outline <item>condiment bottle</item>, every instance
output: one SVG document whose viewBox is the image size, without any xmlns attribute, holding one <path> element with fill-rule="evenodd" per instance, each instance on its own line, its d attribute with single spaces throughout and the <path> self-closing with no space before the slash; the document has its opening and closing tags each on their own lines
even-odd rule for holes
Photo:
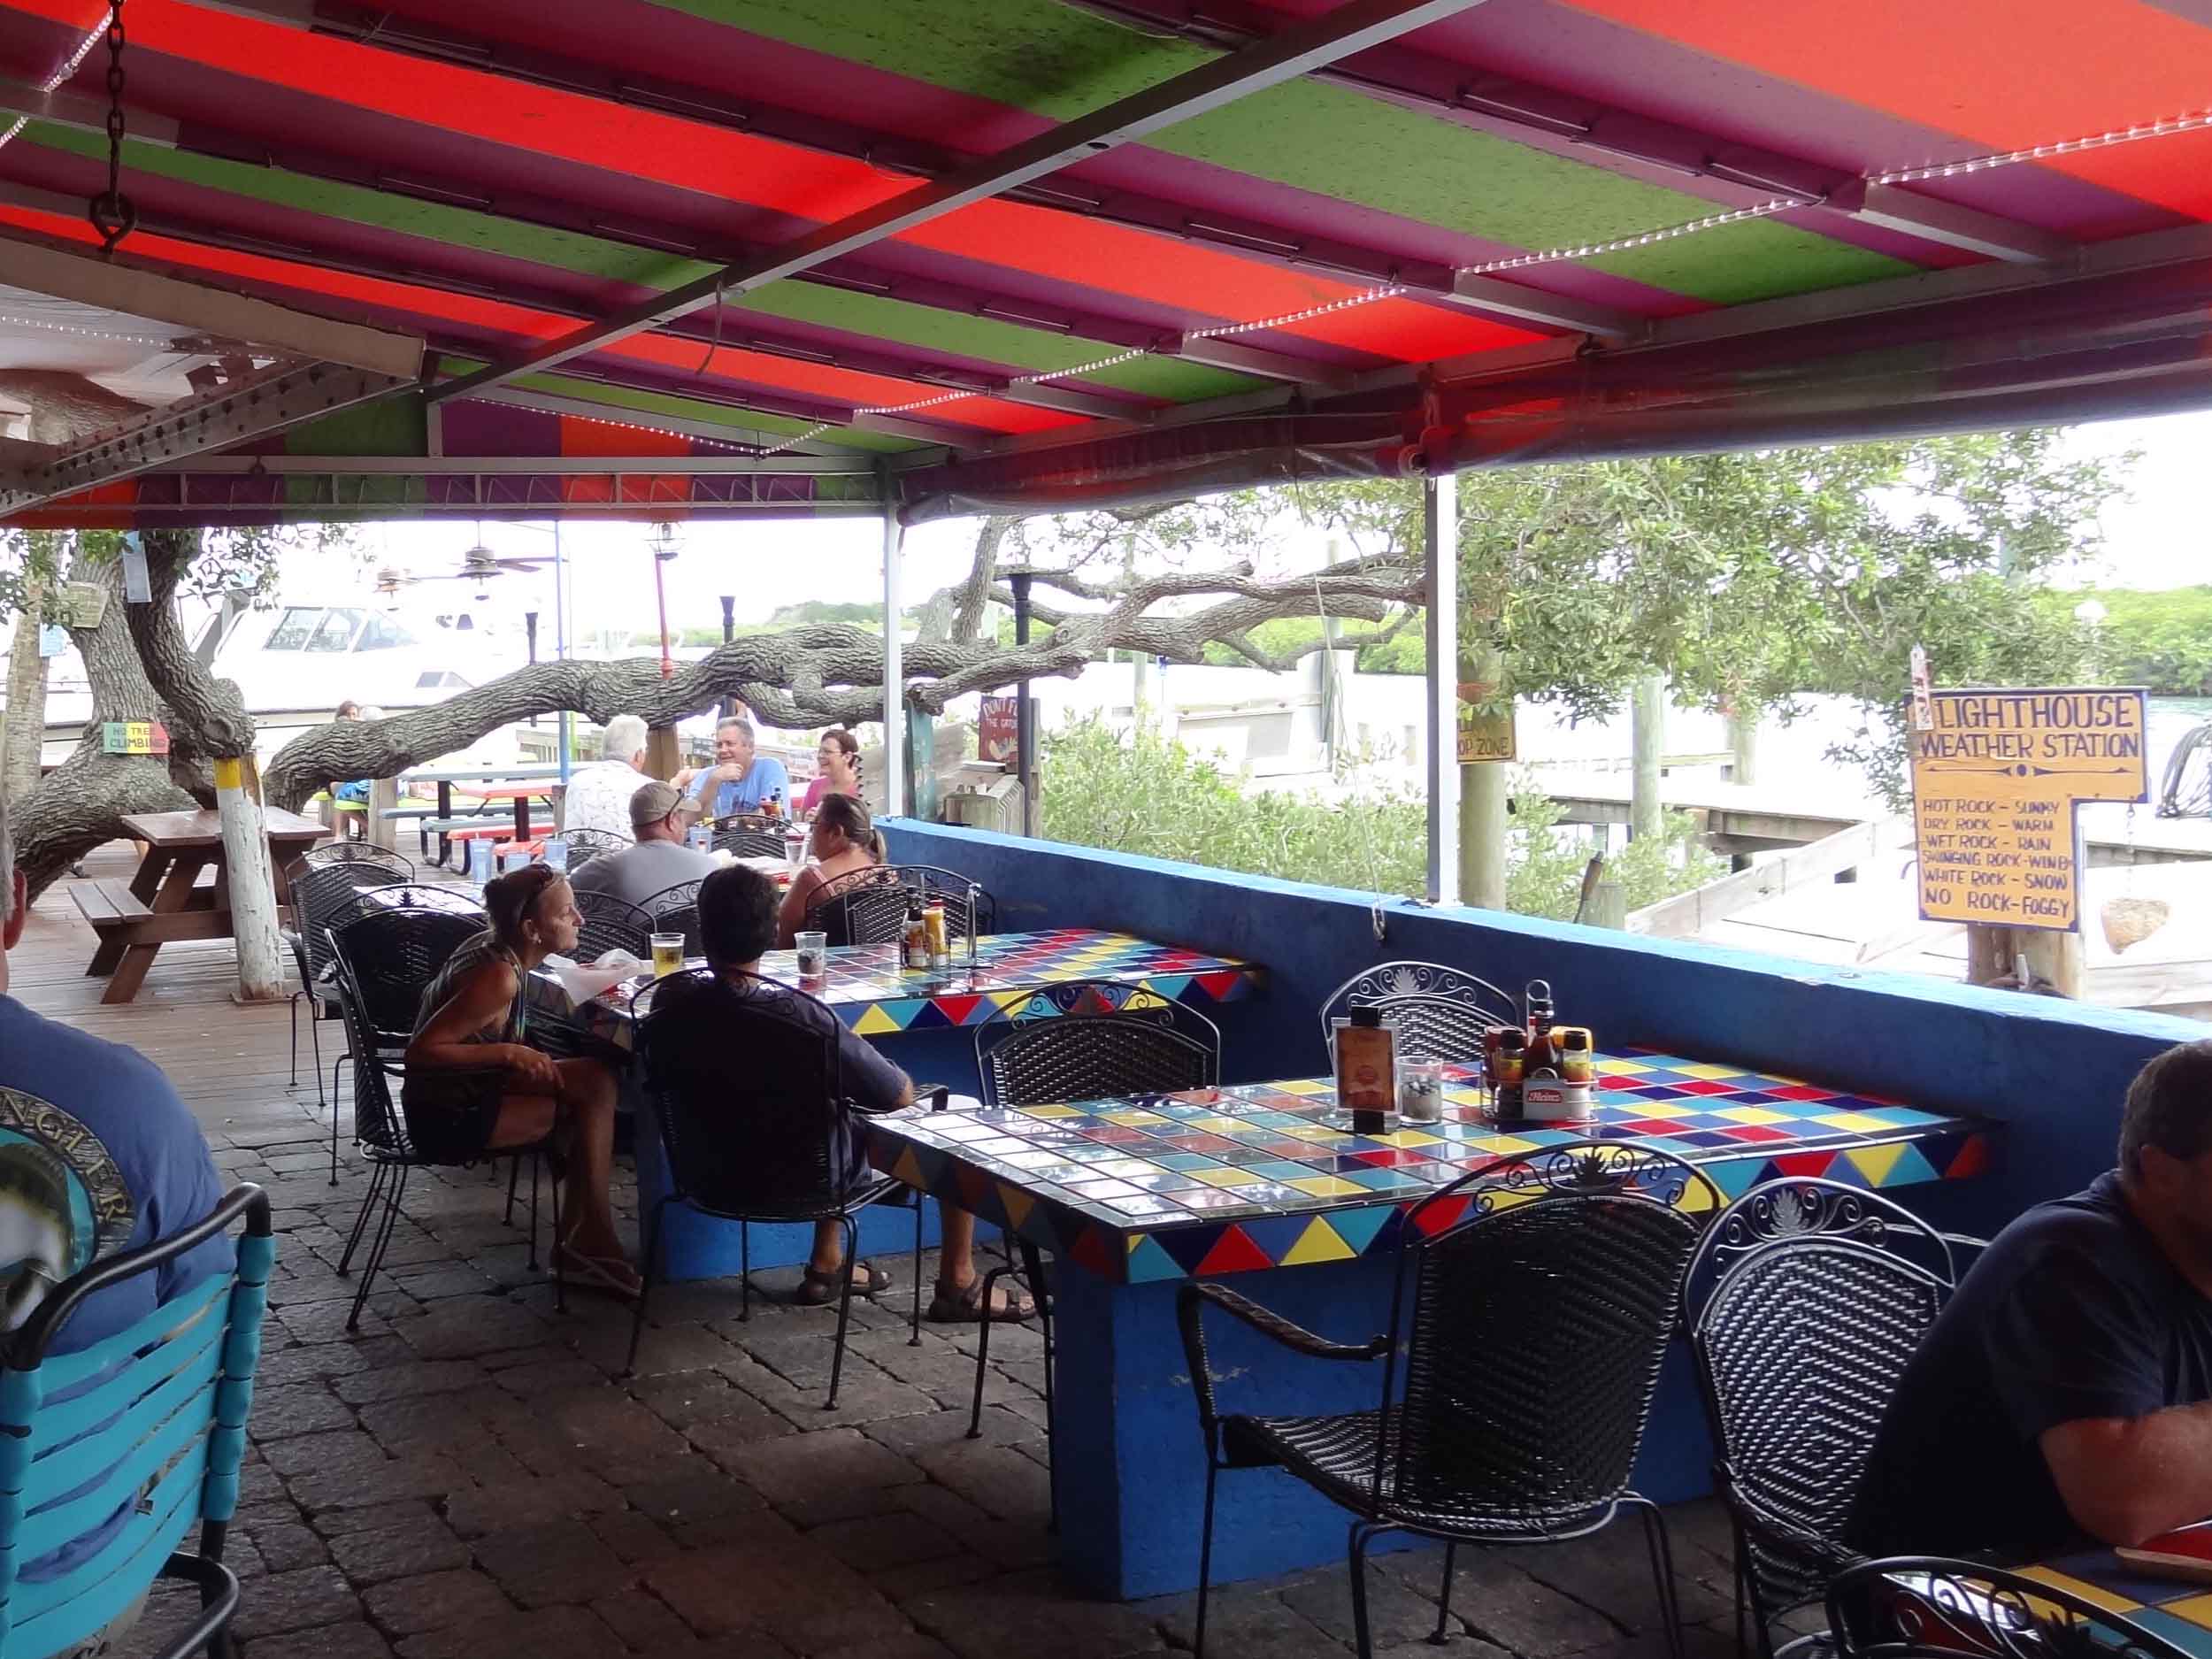
<svg viewBox="0 0 2212 1659">
<path fill-rule="evenodd" d="M 1336 1040 L 1337 1098 L 1340 1107 L 1351 1112 L 1353 1133 L 1377 1136 L 1388 1131 L 1387 1117 L 1394 1102 L 1394 1046 L 1393 1033 L 1383 1025 L 1379 1010 L 1370 1006 L 1351 1010 L 1348 1025 L 1338 1031 Z"/>
<path fill-rule="evenodd" d="M 780 792 L 772 792 L 760 803 L 761 814 L 765 818 L 772 821 L 780 818 L 781 813 Z"/>
<path fill-rule="evenodd" d="M 1592 1034 L 1586 1027 L 1557 1026 L 1551 1033 L 1557 1056 L 1557 1069 L 1562 1080 L 1568 1083 L 1589 1083 L 1594 1079 L 1594 1060 Z"/>
<path fill-rule="evenodd" d="M 907 916 L 902 932 L 902 961 L 906 969 L 926 969 L 929 966 L 929 949 L 926 925 L 920 902 L 918 898 L 910 901 Z"/>
<path fill-rule="evenodd" d="M 1518 1028 L 1508 1026 L 1499 1032 L 1495 1076 L 1497 1115 L 1502 1120 L 1517 1120 L 1523 1115 L 1522 1087 L 1525 1073 L 1526 1035 Z"/>
<path fill-rule="evenodd" d="M 933 900 L 926 903 L 923 912 L 927 964 L 932 968 L 949 967 L 949 944 L 946 912 L 941 901 Z"/>
<path fill-rule="evenodd" d="M 1551 1037 L 1555 1016 L 1551 990 L 1547 981 L 1537 979 L 1529 982 L 1525 994 L 1528 1015 L 1528 1038 L 1524 1063 L 1525 1072 L 1556 1068 L 1556 1051 Z"/>
</svg>

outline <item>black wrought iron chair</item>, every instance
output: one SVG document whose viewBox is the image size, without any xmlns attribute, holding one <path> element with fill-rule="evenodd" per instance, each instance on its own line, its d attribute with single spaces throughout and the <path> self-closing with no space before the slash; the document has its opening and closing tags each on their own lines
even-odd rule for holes
<svg viewBox="0 0 2212 1659">
<path fill-rule="evenodd" d="M 309 1003 L 311 1044 L 319 1108 L 328 1107 L 333 1116 L 332 1182 L 335 1181 L 336 1141 L 335 1070 L 339 1061 L 334 1059 L 332 1094 L 324 1094 L 318 1027 L 321 1021 L 342 1018 L 331 985 L 326 930 L 330 918 L 341 903 L 365 889 L 401 885 L 412 878 L 412 868 L 403 857 L 389 855 L 407 869 L 403 875 L 381 858 L 358 857 L 312 860 L 305 854 L 286 867 L 285 876 L 292 918 L 281 933 L 293 957 L 300 985 L 289 997 L 290 1086 L 296 1086 L 297 1018 L 303 999 Z M 348 846 L 323 851 L 352 850 Z"/>
<path fill-rule="evenodd" d="M 378 865 L 388 870 L 396 879 L 412 881 L 419 874 L 415 863 L 395 850 L 363 841 L 333 841 L 312 847 L 301 854 L 298 860 L 313 867 L 350 864 Z"/>
<path fill-rule="evenodd" d="M 710 844 L 715 851 L 726 851 L 735 857 L 785 856 L 785 831 L 780 827 L 764 827 L 756 824 L 749 823 L 727 828 L 717 827 Z"/>
<path fill-rule="evenodd" d="M 844 1094 L 833 1013 L 801 993 L 757 997 L 742 995 L 711 970 L 695 969 L 663 978 L 637 993 L 633 1017 L 670 1187 L 646 1216 L 641 1289 L 634 1313 L 627 1369 L 634 1370 L 660 1258 L 666 1209 L 674 1202 L 741 1225 L 741 1322 L 750 1319 L 749 1225 L 839 1221 L 844 1233 L 844 1267 L 826 1409 L 835 1409 L 849 1325 L 859 1211 L 879 1201 L 912 1201 L 916 1214 L 912 1322 L 918 1333 L 922 1232 L 919 1196 L 898 1179 L 867 1171 L 851 1184 L 839 1185 L 837 1141 L 850 1131 L 845 1115 L 860 1110 Z"/>
<path fill-rule="evenodd" d="M 366 1235 L 371 1246 L 346 1326 L 353 1332 L 390 1242 L 411 1168 L 428 1166 L 461 1167 L 509 1155 L 532 1160 L 528 1266 L 537 1271 L 538 1164 L 551 1141 L 452 1157 L 419 1147 L 410 1134 L 396 1091 L 406 1077 L 402 1056 L 415 1024 L 423 992 L 457 948 L 480 930 L 480 922 L 440 911 L 385 910 L 361 916 L 334 934 L 335 969 L 352 1043 L 356 1141 L 372 1166 L 372 1179 L 337 1268 L 342 1277 L 349 1272 L 354 1255 Z M 498 1067 L 447 1074 L 496 1087 L 504 1078 Z M 565 1309 L 558 1250 L 555 1250 L 556 1307 Z M 553 1238 L 560 1239 L 560 1188 L 553 1184 Z M 372 1234 L 369 1230 L 380 1197 L 385 1209 Z"/>
<path fill-rule="evenodd" d="M 1492 1028 L 1521 1024 L 1522 1014 L 1515 997 L 1493 983 L 1449 966 L 1416 960 L 1399 960 L 1380 964 L 1349 978 L 1325 999 L 1319 1014 L 1325 1048 L 1329 1042 L 1333 1020 L 1348 1017 L 1352 1008 L 1372 1007 L 1381 1010 L 1384 1024 L 1395 1033 L 1400 1053 L 1461 1064 L 1480 1063 L 1484 1056 L 1485 1033 Z"/>
<path fill-rule="evenodd" d="M 1364 1577 L 1364 1553 L 1375 1534 L 1400 1530 L 1447 1542 L 1437 1640 L 1447 1630 L 1456 1543 L 1530 1544 L 1578 1538 L 1607 1526 L 1625 1506 L 1642 1517 L 1669 1651 L 1680 1659 L 1681 1636 L 1666 1528 L 1659 1509 L 1628 1484 L 1676 1316 L 1683 1271 L 1720 1196 L 1705 1176 L 1674 1157 L 1617 1143 L 1575 1142 L 1495 1160 L 1410 1206 L 1402 1227 L 1389 1331 L 1359 1345 L 1325 1340 L 1211 1279 L 1184 1284 L 1177 1308 L 1208 1456 L 1196 1647 L 1202 1656 L 1217 1474 L 1225 1469 L 1281 1467 L 1355 1515 L 1349 1546 L 1354 1620 L 1360 1659 L 1371 1655 Z M 1375 1409 L 1316 1417 L 1223 1415 L 1208 1364 L 1202 1314 L 1209 1309 L 1234 1317 L 1292 1351 L 1321 1360 L 1385 1362 Z"/>
<path fill-rule="evenodd" d="M 645 909 L 606 892 L 578 892 L 574 901 L 583 920 L 573 957 L 578 963 L 592 964 L 610 951 L 621 950 L 642 963 L 650 961 L 649 937 L 657 923 Z M 547 1010 L 533 1016 L 533 1043 L 557 1057 L 597 1056 L 619 1066 L 625 1059 L 589 1033 L 580 1022 Z"/>
<path fill-rule="evenodd" d="M 987 1106 L 1014 1106 L 1115 1099 L 1210 1087 L 1219 1081 L 1220 1031 L 1205 1015 L 1136 986 L 1104 981 L 1080 981 L 1051 987 L 1003 1013 L 1005 1021 L 977 1028 L 976 1048 L 984 1102 Z M 1042 1341 L 1048 1450 L 1054 1432 L 1053 1336 L 1049 1281 L 1040 1248 L 1031 1239 L 1008 1233 L 1009 1262 L 987 1272 L 981 1298 L 987 1308 L 998 1279 L 1015 1271 L 1014 1254 L 1037 1309 Z M 980 1325 L 969 1438 L 979 1438 L 992 1325 L 988 1320 Z M 1056 1528 L 1056 1480 L 1053 1502 Z"/>
<path fill-rule="evenodd" d="M 2137 1622 L 2039 1578 L 1967 1561 L 1940 1557 L 1894 1557 L 1857 1563 L 1838 1573 L 1826 1595 L 1830 1636 L 1837 1659 L 2067 1659 L 2072 1655 L 2096 1655 L 2100 1659 L 2188 1659 L 2191 1651 Z"/>
<path fill-rule="evenodd" d="M 1771 1625 L 1786 1613 L 1818 1601 L 1833 1575 L 1859 1557 L 1841 1542 L 1848 1509 L 1897 1383 L 1955 1286 L 1957 1245 L 1902 1207 L 1870 1192 L 1828 1180 L 1774 1180 L 1749 1189 L 1717 1217 L 1686 1271 L 1683 1311 L 1716 1454 L 1716 1486 L 1728 1506 L 1736 1542 L 1739 1645 L 1747 1613 L 1763 1659 L 1774 1655 Z"/>
<path fill-rule="evenodd" d="M 972 933 L 988 933 L 996 930 L 996 905 L 993 895 L 956 872 L 933 866 L 881 864 L 852 873 L 829 885 L 809 909 L 810 918 L 818 917 L 832 947 L 898 941 L 911 900 L 943 904 L 949 936 L 964 939 Z"/>
<path fill-rule="evenodd" d="M 566 846 L 568 872 L 572 874 L 583 869 L 594 857 L 626 849 L 635 842 L 611 831 L 580 828 L 562 832 L 559 838 Z"/>
</svg>

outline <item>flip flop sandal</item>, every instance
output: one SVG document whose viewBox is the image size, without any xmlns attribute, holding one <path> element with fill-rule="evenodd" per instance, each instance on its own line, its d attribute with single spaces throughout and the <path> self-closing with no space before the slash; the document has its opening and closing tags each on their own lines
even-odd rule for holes
<svg viewBox="0 0 2212 1659">
<path fill-rule="evenodd" d="M 941 1289 L 933 1296 L 926 1313 L 928 1321 L 941 1324 L 979 1324 L 988 1322 L 1012 1323 L 1028 1319 L 1035 1311 L 1033 1301 L 1025 1294 L 1009 1294 L 1002 1283 L 995 1293 L 1007 1298 L 999 1307 L 987 1309 L 983 1303 L 985 1275 L 979 1274 L 958 1293 L 948 1294 Z"/>
<path fill-rule="evenodd" d="M 809 1266 L 803 1270 L 803 1280 L 792 1296 L 792 1302 L 803 1306 L 825 1306 L 834 1302 L 841 1294 L 842 1269 L 822 1272 Z M 866 1259 L 855 1263 L 852 1290 L 856 1297 L 872 1298 L 890 1288 L 893 1282 L 887 1273 Z"/>
<path fill-rule="evenodd" d="M 641 1293 L 641 1284 L 626 1260 L 587 1256 L 565 1242 L 557 1247 L 565 1272 L 574 1284 L 601 1291 L 622 1300 L 634 1302 Z"/>
</svg>

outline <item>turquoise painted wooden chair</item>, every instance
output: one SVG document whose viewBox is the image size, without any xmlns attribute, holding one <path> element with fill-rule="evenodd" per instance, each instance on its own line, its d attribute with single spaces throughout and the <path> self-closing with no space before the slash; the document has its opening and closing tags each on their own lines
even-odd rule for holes
<svg viewBox="0 0 2212 1659">
<path fill-rule="evenodd" d="M 0 1363 L 0 1659 L 42 1659 L 81 1644 L 127 1609 L 157 1578 L 190 1581 L 201 1590 L 201 1617 L 162 1649 L 162 1659 L 177 1659 L 204 1647 L 218 1656 L 228 1653 L 227 1627 L 239 1602 L 239 1581 L 221 1559 L 227 1526 L 234 1514 L 274 1244 L 268 1199 L 257 1186 L 237 1187 L 204 1222 L 158 1243 L 97 1262 L 55 1287 L 12 1340 Z M 88 1296 L 173 1259 L 230 1227 L 242 1216 L 247 1223 L 234 1272 L 211 1277 L 114 1336 L 82 1350 L 50 1356 L 46 1352 Z M 120 1527 L 93 1555 L 57 1577 L 35 1581 L 19 1579 L 19 1569 L 96 1528 L 126 1504 L 134 1506 Z M 202 1525 L 199 1554 L 179 1548 L 196 1519 Z"/>
</svg>

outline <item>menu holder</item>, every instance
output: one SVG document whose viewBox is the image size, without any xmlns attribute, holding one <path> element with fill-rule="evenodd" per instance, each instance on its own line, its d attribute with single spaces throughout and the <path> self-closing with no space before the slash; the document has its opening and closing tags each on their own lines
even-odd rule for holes
<svg viewBox="0 0 2212 1659">
<path fill-rule="evenodd" d="M 2212 1520 L 2177 1529 L 2153 1537 L 2138 1547 L 2116 1547 L 2114 1553 L 2120 1560 L 2146 1575 L 2201 1583 L 2212 1583 Z"/>
</svg>

